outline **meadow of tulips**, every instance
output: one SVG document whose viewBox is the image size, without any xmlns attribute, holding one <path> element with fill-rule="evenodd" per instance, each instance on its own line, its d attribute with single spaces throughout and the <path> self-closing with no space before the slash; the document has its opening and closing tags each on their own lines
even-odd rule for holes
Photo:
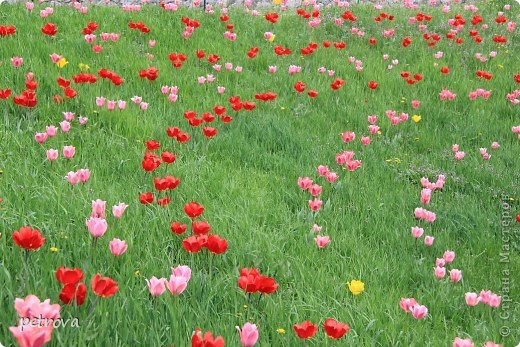
<svg viewBox="0 0 520 347">
<path fill-rule="evenodd" d="M 0 4 L 0 252 L 0 346 L 302 346 L 515 346 L 520 343 L 519 275 L 520 263 L 520 171 L 520 45 L 520 5 L 503 1 L 430 3 L 418 6 L 407 0 L 395 7 L 337 1 L 325 7 L 309 1 L 292 8 L 277 0 L 268 7 L 213 3 L 204 10 L 197 0 L 187 5 L 175 1 L 152 5 L 95 6 L 85 2 L 49 8 L 46 3 Z"/>
</svg>

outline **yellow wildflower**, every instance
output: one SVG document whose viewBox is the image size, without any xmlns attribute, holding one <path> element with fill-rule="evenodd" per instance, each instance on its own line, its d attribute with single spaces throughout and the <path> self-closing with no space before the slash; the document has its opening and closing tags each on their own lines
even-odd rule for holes
<svg viewBox="0 0 520 347">
<path fill-rule="evenodd" d="M 285 332 L 285 329 L 281 328 L 279 328 L 275 331 L 280 334 L 285 334 L 286 330 Z"/>
<path fill-rule="evenodd" d="M 414 115 L 411 117 L 414 122 L 417 123 L 421 121 L 422 117 L 419 115 Z"/>
<path fill-rule="evenodd" d="M 58 250 L 59 249 L 55 247 L 51 247 L 50 250 L 52 252 L 57 252 Z"/>
<path fill-rule="evenodd" d="M 276 35 L 272 34 L 274 35 L 270 35 L 272 36 L 267 40 L 272 43 L 274 40 Z"/>
</svg>

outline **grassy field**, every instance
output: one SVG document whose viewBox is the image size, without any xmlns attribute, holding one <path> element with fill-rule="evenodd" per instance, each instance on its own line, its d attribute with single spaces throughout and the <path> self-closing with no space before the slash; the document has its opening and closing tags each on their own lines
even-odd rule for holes
<svg viewBox="0 0 520 347">
<path fill-rule="evenodd" d="M 320 11 L 321 23 L 313 28 L 293 9 L 261 9 L 256 17 L 241 8 L 230 8 L 227 22 L 221 21 L 221 7 L 215 6 L 215 14 L 181 7 L 176 12 L 145 5 L 136 13 L 112 7 L 89 7 L 86 15 L 70 7 L 56 7 L 50 17 L 40 18 L 44 3 L 29 11 L 22 5 L 0 5 L 0 25 L 14 25 L 17 33 L 0 38 L 0 90 L 12 89 L 11 97 L 0 101 L 4 121 L 0 127 L 0 313 L 0 343 L 10 347 L 17 344 L 9 328 L 18 326 L 14 300 L 31 294 L 59 305 L 62 319 L 78 319 L 79 327 L 55 327 L 48 346 L 187 346 L 196 327 L 223 337 L 227 346 L 241 345 L 236 327 L 250 321 L 259 328 L 258 346 L 451 346 L 456 338 L 471 338 L 477 347 L 489 341 L 512 347 L 520 343 L 519 274 L 519 225 L 514 218 L 520 212 L 519 135 L 511 130 L 520 124 L 520 107 L 506 97 L 520 88 L 519 29 L 507 30 L 508 22 L 520 21 L 520 7 L 514 1 L 506 12 L 503 2 L 476 3 L 477 13 L 453 3 L 448 14 L 439 7 L 401 8 L 348 7 L 358 20 L 334 23 L 347 9 L 334 6 Z M 200 218 L 211 225 L 211 233 L 227 239 L 228 247 L 224 254 L 188 253 L 181 242 L 191 234 L 190 221 L 183 207 L 194 200 L 206 208 Z M 66 305 L 58 298 L 63 287 L 54 275 L 59 266 L 81 269 L 88 292 L 83 305 Z M 145 279 L 170 278 L 171 268 L 187 264 L 193 272 L 184 293 L 152 298 Z M 237 286 L 241 268 L 253 268 L 275 280 L 279 287 L 273 294 L 246 294 Z M 175 152 L 176 161 L 148 173 L 141 167 L 147 141 L 154 139 L 162 145 L 154 153 Z M 96 198 L 106 202 L 107 232 L 95 242 L 86 225 Z M 38 230 L 47 240 L 38 250 L 26 252 L 13 241 L 12 234 L 26 225 Z M 215 105 L 224 106 L 232 121 L 225 123 L 220 115 L 211 123 L 192 128 L 183 114 L 188 110 L 214 113 Z M 95 84 L 69 84 L 78 94 L 70 100 L 56 81 L 59 76 L 69 80 L 82 71 L 98 77 Z M 480 303 L 474 307 L 467 305 L 464 293 L 490 290 L 503 298 L 499 308 Z M 37 106 L 30 108 L 17 105 L 13 97 L 25 91 L 28 72 L 35 74 Z M 115 280 L 119 288 L 113 296 L 98 298 L 90 282 L 97 273 Z M 322 187 L 320 210 L 311 212 L 308 201 L 315 198 L 298 186 L 298 177 L 308 177 Z M 334 341 L 326 336 L 322 325 L 330 317 L 351 326 L 343 338 Z M 444 188 L 432 191 L 430 204 L 421 204 L 421 177 L 436 183 L 438 175 L 446 175 Z M 412 298 L 429 309 L 425 318 L 417 319 L 399 307 L 401 298 Z M 457 253 L 443 280 L 434 276 L 436 261 L 448 250 Z M 302 342 L 292 327 L 308 320 L 320 327 L 315 336 Z M 352 171 L 336 162 L 336 154 L 352 150 L 362 166 Z M 170 175 L 181 179 L 177 189 L 160 193 L 153 180 Z M 87 183 L 72 185 L 63 177 L 82 168 L 92 172 Z M 256 103 L 254 110 L 233 111 L 229 99 L 232 95 Z M 127 101 L 125 110 L 96 106 L 96 97 Z M 117 257 L 110 252 L 109 243 L 115 238 L 127 241 L 128 251 Z M 192 136 L 183 144 L 168 136 L 166 129 L 175 126 Z M 101 68 L 115 72 L 125 81 L 118 86 L 98 75 Z M 433 223 L 415 218 L 414 211 L 419 206 L 437 214 Z M 446 38 L 458 13 L 467 21 L 453 39 Z M 34 136 L 54 124 L 58 133 L 39 145 Z M 92 21 L 99 25 L 94 43 L 87 42 L 82 31 Z M 318 174 L 318 165 L 326 166 L 339 177 L 332 184 Z M 183 16 L 201 23 L 186 40 Z M 168 56 L 174 52 L 188 56 L 180 68 L 174 68 Z M 408 119 L 392 126 L 386 111 L 408 114 Z M 140 78 L 139 71 L 152 67 L 159 69 L 155 81 Z M 122 202 L 129 204 L 121 219 L 115 219 L 110 208 Z M 364 283 L 364 291 L 355 296 L 346 285 L 356 279 Z M 184 235 L 174 234 L 169 226 L 176 221 L 189 225 Z M 161 92 L 161 86 L 178 86 L 176 102 Z M 69 132 L 62 132 L 63 112 L 74 112 Z M 45 23 L 55 23 L 58 33 L 51 37 L 40 32 Z M 376 115 L 379 132 L 370 134 L 367 116 Z M 277 93 L 276 99 L 265 102 L 255 99 L 255 93 Z M 422 74 L 422 79 L 411 86 L 401 73 Z M 468 96 L 478 88 L 492 92 L 488 99 Z M 331 243 L 318 249 L 314 237 L 329 235 Z M 462 281 L 451 283 L 449 270 L 461 269 Z M 212 139 L 203 137 L 202 126 L 219 129 Z M 141 205 L 139 194 L 151 192 L 155 202 Z M 116 42 L 101 40 L 102 32 L 121 34 Z M 419 12 L 431 16 L 431 21 L 409 23 Z M 129 23 L 143 21 L 149 33 L 129 28 Z M 235 42 L 225 37 L 226 24 L 234 24 Z M 424 227 L 424 235 L 416 240 L 409 231 L 415 226 Z M 218 54 L 221 71 L 215 71 L 208 54 Z M 466 156 L 457 161 L 451 147 L 457 143 Z M 75 146 L 75 156 L 64 159 L 63 146 Z M 45 157 L 48 149 L 58 149 L 59 157 L 52 162 Z M 440 100 L 444 88 L 456 94 L 455 100 Z M 301 49 L 315 41 L 315 52 L 302 56 Z M 145 111 L 130 99 L 137 95 L 149 106 Z M 280 57 L 273 50 L 279 44 L 292 52 Z M 276 24 L 264 19 L 267 12 L 280 14 Z M 347 143 L 341 138 L 344 132 L 355 132 L 355 139 Z M 378 22 L 373 19 L 383 12 L 396 17 Z M 497 11 L 504 11 L 507 22 L 496 24 Z M 199 84 L 198 77 L 213 75 L 216 81 Z M 337 90 L 330 88 L 336 77 L 346 82 Z M 168 206 L 158 206 L 157 198 L 171 197 Z M 307 87 L 301 94 L 293 88 L 299 80 Z M 23 65 L 14 68 L 12 57 L 23 57 Z M 432 247 L 424 244 L 425 235 L 435 236 Z M 301 72 L 289 75 L 290 65 L 301 66 Z M 482 42 L 477 44 L 469 30 L 477 30 Z M 54 52 L 65 59 L 55 64 L 50 57 Z M 383 38 L 382 31 L 394 28 L 395 35 Z M 433 47 L 427 46 L 436 32 L 440 38 Z M 491 79 L 476 76 L 479 70 L 493 75 Z M 479 148 L 486 148 L 491 157 L 485 161 Z M 254 58 L 247 57 L 253 46 L 260 50 Z M 482 23 L 471 25 L 475 14 L 482 16 Z M 493 42 L 498 35 L 508 38 L 506 43 Z M 334 48 L 334 42 L 346 42 L 345 49 Z M 370 136 L 370 144 L 362 145 L 361 136 Z M 196 51 L 203 50 L 207 56 L 198 60 Z M 275 35 L 271 43 L 264 35 L 268 31 Z M 308 97 L 308 90 L 318 91 L 318 97 Z M 323 228 L 315 234 L 312 229 L 315 223 Z M 103 47 L 99 54 L 93 51 L 94 44 Z M 412 40 L 408 47 L 401 44 L 406 37 Z M 378 83 L 376 90 L 369 87 L 370 80 Z M 352 27 L 365 32 L 362 38 Z M 89 118 L 81 125 L 78 117 Z"/>
</svg>

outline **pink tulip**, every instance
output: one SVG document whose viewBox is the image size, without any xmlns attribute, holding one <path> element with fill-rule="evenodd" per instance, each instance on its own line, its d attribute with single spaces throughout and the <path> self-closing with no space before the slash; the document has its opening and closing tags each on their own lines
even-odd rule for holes
<svg viewBox="0 0 520 347">
<path fill-rule="evenodd" d="M 85 125 L 87 123 L 88 119 L 87 117 L 81 117 L 81 115 L 78 119 L 80 125 Z"/>
<path fill-rule="evenodd" d="M 415 238 L 419 238 L 423 235 L 424 231 L 424 229 L 416 226 L 417 227 L 412 227 L 411 230 L 412 236 Z"/>
<path fill-rule="evenodd" d="M 424 241 L 425 245 L 428 246 L 432 246 L 435 238 L 432 236 L 425 236 Z"/>
<path fill-rule="evenodd" d="M 156 40 L 149 40 L 148 42 L 148 46 L 151 48 L 153 48 L 155 46 L 156 42 Z"/>
<path fill-rule="evenodd" d="M 480 298 L 477 293 L 474 293 L 469 292 L 465 293 L 465 298 L 467 305 L 471 306 L 475 306 L 480 302 Z"/>
<path fill-rule="evenodd" d="M 411 308 L 417 305 L 419 305 L 418 304 L 414 298 L 401 298 L 400 303 L 399 303 L 401 308 L 406 312 L 411 312 Z"/>
<path fill-rule="evenodd" d="M 411 308 L 411 312 L 414 318 L 416 319 L 420 319 L 424 318 L 427 314 L 428 313 L 428 309 L 423 305 L 416 305 Z"/>
<path fill-rule="evenodd" d="M 498 142 L 494 142 L 491 144 L 491 148 L 494 150 L 497 150 L 500 146 Z"/>
<path fill-rule="evenodd" d="M 454 262 L 453 261 L 455 257 L 455 252 L 451 251 L 445 251 L 443 255 L 443 258 L 447 264 L 448 263 Z"/>
<path fill-rule="evenodd" d="M 319 248 L 325 248 L 330 242 L 330 238 L 329 236 L 325 236 L 317 235 L 314 239 L 316 243 Z"/>
<path fill-rule="evenodd" d="M 484 346 L 485 347 L 504 347 L 500 344 L 495 344 L 495 343 L 491 341 L 487 341 Z"/>
<path fill-rule="evenodd" d="M 222 66 L 218 64 L 214 64 L 213 67 L 214 70 L 218 72 L 222 70 L 221 69 Z"/>
<path fill-rule="evenodd" d="M 431 197 L 432 190 L 427 188 L 421 190 L 421 196 L 420 200 L 422 204 L 426 205 L 429 204 Z"/>
<path fill-rule="evenodd" d="M 308 202 L 309 206 L 312 211 L 317 211 L 321 208 L 322 204 L 322 200 L 316 198 L 313 200 L 309 200 Z"/>
<path fill-rule="evenodd" d="M 168 86 L 162 86 L 161 89 L 161 93 L 165 95 L 170 93 L 170 87 Z"/>
<path fill-rule="evenodd" d="M 53 325 L 49 323 L 48 327 L 45 323 L 46 321 L 44 318 L 42 321 L 41 327 L 37 324 L 32 325 L 30 324 L 24 325 L 20 322 L 19 326 L 13 327 L 9 327 L 9 330 L 18 343 L 19 346 L 24 347 L 40 347 L 50 341 L 53 328 Z M 22 318 L 21 321 L 26 319 L 27 318 Z"/>
<path fill-rule="evenodd" d="M 35 139 L 39 144 L 43 144 L 46 141 L 48 136 L 47 133 L 36 133 L 35 135 Z"/>
<path fill-rule="evenodd" d="M 444 267 L 446 263 L 447 262 L 443 259 L 445 258 L 437 258 L 436 261 L 436 266 L 440 267 Z"/>
<path fill-rule="evenodd" d="M 481 290 L 480 295 L 479 293 L 480 301 L 484 304 L 489 305 L 490 299 L 492 295 L 495 295 L 490 291 Z"/>
<path fill-rule="evenodd" d="M 91 217 L 94 218 L 105 218 L 106 203 L 107 202 L 100 199 L 96 199 L 98 200 L 92 201 L 92 212 Z"/>
<path fill-rule="evenodd" d="M 309 193 L 313 196 L 319 196 L 322 192 L 322 188 L 321 186 L 317 184 L 313 184 L 310 188 L 309 186 Z"/>
<path fill-rule="evenodd" d="M 339 177 L 336 172 L 328 172 L 325 177 L 328 182 L 331 183 L 335 182 Z"/>
<path fill-rule="evenodd" d="M 329 171 L 328 167 L 323 165 L 319 165 L 317 168 L 317 171 L 319 175 L 323 177 L 324 176 L 329 172 Z"/>
<path fill-rule="evenodd" d="M 191 270 L 189 266 L 185 265 L 180 265 L 175 268 L 171 268 L 172 274 L 173 275 L 176 277 L 178 277 L 183 278 L 188 283 L 191 277 Z"/>
<path fill-rule="evenodd" d="M 56 136 L 57 132 L 57 128 L 54 126 L 47 126 L 46 129 L 46 133 L 49 137 L 53 137 Z"/>
<path fill-rule="evenodd" d="M 226 62 L 224 66 L 226 70 L 232 70 L 233 68 L 233 64 L 228 62 L 227 64 Z"/>
<path fill-rule="evenodd" d="M 187 281 L 182 277 L 176 277 L 175 275 L 171 275 L 169 282 L 166 284 L 169 290 L 172 295 L 180 295 L 186 289 L 187 285 Z"/>
<path fill-rule="evenodd" d="M 112 100 L 108 100 L 107 103 L 107 109 L 111 111 L 115 109 L 116 105 L 116 101 Z"/>
<path fill-rule="evenodd" d="M 54 53 L 50 55 L 50 57 L 52 61 L 52 62 L 56 64 L 57 63 L 61 60 L 62 56 L 57 54 L 58 53 Z"/>
<path fill-rule="evenodd" d="M 99 218 L 91 218 L 85 222 L 91 235 L 96 238 L 102 237 L 106 231 L 108 227 L 108 225 L 105 219 Z"/>
<path fill-rule="evenodd" d="M 176 102 L 178 99 L 178 95 L 176 94 L 170 93 L 172 94 L 169 94 L 168 98 L 169 102 Z"/>
<path fill-rule="evenodd" d="M 56 304 L 50 305 L 50 299 L 40 302 L 39 298 L 34 295 L 29 295 L 24 299 L 16 298 L 14 304 L 15 309 L 20 319 L 18 327 L 10 327 L 9 329 L 21 347 L 39 347 L 50 341 L 53 328 L 52 322 L 60 317 L 60 305 Z M 32 318 L 38 320 L 40 324 L 30 324 Z"/>
<path fill-rule="evenodd" d="M 34 8 L 34 3 L 32 2 L 26 2 L 25 4 L 26 8 L 28 11 L 32 11 Z"/>
<path fill-rule="evenodd" d="M 118 106 L 119 110 L 124 110 L 126 107 L 126 101 L 120 100 L 118 100 Z"/>
<path fill-rule="evenodd" d="M 241 343 L 243 347 L 251 347 L 255 345 L 258 340 L 259 336 L 259 334 L 257 326 L 248 322 L 244 324 L 244 325 L 241 330 L 237 325 L 236 328 L 239 333 Z"/>
<path fill-rule="evenodd" d="M 123 214 L 128 206 L 124 203 L 119 203 L 119 205 L 112 206 L 112 211 L 115 218 L 121 218 Z"/>
<path fill-rule="evenodd" d="M 451 271 L 450 269 L 450 278 L 451 282 L 455 283 L 460 281 L 462 278 L 462 273 L 460 270 L 456 269 L 452 269 Z"/>
<path fill-rule="evenodd" d="M 368 116 L 368 121 L 370 124 L 374 124 L 376 123 L 378 119 L 376 115 L 370 115 L 372 116 Z"/>
<path fill-rule="evenodd" d="M 101 107 L 103 107 L 105 103 L 106 98 L 102 97 L 96 97 L 96 106 Z"/>
<path fill-rule="evenodd" d="M 128 246 L 125 241 L 120 240 L 120 239 L 115 238 L 109 243 L 109 247 L 111 252 L 114 256 L 119 256 L 126 252 Z"/>
<path fill-rule="evenodd" d="M 316 233 L 321 231 L 322 229 L 322 227 L 316 224 L 314 224 L 312 230 L 313 233 Z"/>
<path fill-rule="evenodd" d="M 71 146 L 64 146 L 62 151 L 64 156 L 66 159 L 70 159 L 74 157 L 75 153 L 75 147 Z"/>
<path fill-rule="evenodd" d="M 82 183 L 86 183 L 89 179 L 90 175 L 90 170 L 88 169 L 81 169 L 76 172 L 77 177 Z"/>
<path fill-rule="evenodd" d="M 225 87 L 221 86 L 218 86 L 217 89 L 218 94 L 223 94 L 225 91 Z"/>
<path fill-rule="evenodd" d="M 458 337 L 456 337 L 453 343 L 453 347 L 474 347 L 474 345 L 471 339 L 470 338 L 464 339 L 462 339 Z"/>
<path fill-rule="evenodd" d="M 58 150 L 54 149 L 50 149 L 46 151 L 46 155 L 48 160 L 53 161 L 57 159 L 59 154 Z"/>
<path fill-rule="evenodd" d="M 489 303 L 488 303 L 491 307 L 495 308 L 499 306 L 500 306 L 501 300 L 501 296 L 495 295 L 497 294 L 491 294 L 489 298 Z"/>
<path fill-rule="evenodd" d="M 370 145 L 371 140 L 369 136 L 363 136 L 362 135 L 361 140 L 362 145 L 367 146 L 369 143 Z"/>
<path fill-rule="evenodd" d="M 435 269 L 434 273 L 436 277 L 436 278 L 441 279 L 445 277 L 446 273 L 446 268 L 444 267 L 436 266 Z"/>
<path fill-rule="evenodd" d="M 158 296 L 162 295 L 166 289 L 166 284 L 167 282 L 165 278 L 157 279 L 154 275 L 150 280 L 146 279 L 147 284 L 151 295 L 155 297 Z"/>
<path fill-rule="evenodd" d="M 310 188 L 313 182 L 309 177 L 305 177 L 303 178 L 299 177 L 298 180 L 298 185 L 302 190 L 306 190 Z"/>
<path fill-rule="evenodd" d="M 277 66 L 269 66 L 268 71 L 270 71 L 268 72 L 272 74 L 276 73 L 277 69 Z"/>
<path fill-rule="evenodd" d="M 59 123 L 61 128 L 62 132 L 66 133 L 69 132 L 71 126 L 70 122 L 66 121 L 63 121 Z"/>
<path fill-rule="evenodd" d="M 11 62 L 13 66 L 13 67 L 17 68 L 21 66 L 22 65 L 24 60 L 22 59 L 24 58 L 18 57 L 13 57 L 12 59 L 11 57 Z"/>
<path fill-rule="evenodd" d="M 379 126 L 375 125 L 370 125 L 368 128 L 370 133 L 373 134 L 377 134 L 379 132 L 380 128 Z"/>
<path fill-rule="evenodd" d="M 72 112 L 63 112 L 64 119 L 69 122 L 72 122 L 75 116 L 76 115 Z"/>
<path fill-rule="evenodd" d="M 79 178 L 76 172 L 69 172 L 68 173 L 65 177 L 69 183 L 69 184 L 74 185 L 78 183 L 79 182 Z"/>
<path fill-rule="evenodd" d="M 236 66 L 235 68 L 235 72 L 240 73 L 242 72 L 242 67 L 240 66 Z"/>
<path fill-rule="evenodd" d="M 145 111 L 145 109 L 146 111 L 148 107 L 148 103 L 144 102 L 141 102 L 140 105 L 141 110 Z"/>
<path fill-rule="evenodd" d="M 206 76 L 207 80 L 208 83 L 212 83 L 215 79 L 215 77 L 211 74 L 209 74 Z"/>
</svg>

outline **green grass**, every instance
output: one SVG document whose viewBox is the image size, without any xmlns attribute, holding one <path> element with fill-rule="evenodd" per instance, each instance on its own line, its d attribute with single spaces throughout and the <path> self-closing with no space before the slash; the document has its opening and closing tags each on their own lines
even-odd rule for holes
<svg viewBox="0 0 520 347">
<path fill-rule="evenodd" d="M 55 328 L 50 346 L 188 346 L 195 327 L 224 337 L 228 346 L 240 345 L 235 326 L 250 321 L 260 328 L 259 346 L 294 346 L 300 343 L 291 326 L 308 319 L 321 327 L 308 346 L 449 346 L 456 337 L 471 337 L 478 347 L 489 340 L 512 347 L 520 340 L 518 298 L 520 260 L 518 226 L 511 223 L 511 238 L 504 242 L 502 230 L 504 194 L 510 198 L 512 219 L 519 211 L 519 142 L 510 127 L 520 125 L 519 108 L 504 97 L 519 87 L 514 80 L 520 54 L 518 29 L 509 34 L 493 20 L 504 3 L 478 3 L 479 12 L 491 28 L 480 31 L 484 41 L 477 46 L 468 35 L 472 13 L 455 4 L 450 15 L 429 7 L 419 9 L 434 16 L 427 28 L 443 37 L 436 47 L 427 47 L 421 32 L 407 22 L 417 11 L 399 8 L 382 9 L 396 17 L 393 24 L 376 24 L 372 18 L 378 13 L 367 6 L 351 8 L 367 35 L 362 39 L 350 34 L 350 22 L 338 27 L 329 19 L 341 16 L 342 8 L 324 10 L 321 26 L 313 30 L 290 9 L 273 25 L 261 16 L 251 17 L 238 8 L 229 10 L 238 38 L 234 43 L 223 38 L 224 26 L 217 16 L 185 9 L 172 13 L 147 5 L 138 13 L 124 13 L 120 9 L 92 6 L 86 16 L 66 7 L 56 7 L 51 18 L 39 18 L 40 4 L 29 14 L 23 6 L 0 6 L 0 24 L 16 25 L 17 35 L 0 39 L 0 89 L 11 88 L 16 95 L 24 90 L 24 74 L 32 70 L 38 83 L 38 107 L 28 111 L 9 101 L 0 101 L 4 118 L 0 130 L 0 212 L 0 313 L 0 341 L 7 346 L 16 344 L 7 327 L 17 325 L 13 301 L 31 294 L 58 304 L 61 287 L 53 274 L 59 266 L 82 268 L 89 291 L 86 303 L 82 307 L 61 306 L 61 317 L 79 317 L 80 328 Z M 213 259 L 213 274 L 209 276 L 207 251 L 190 255 L 180 245 L 184 236 L 173 235 L 169 226 L 174 221 L 188 222 L 182 207 L 191 200 L 205 205 L 204 219 L 213 227 L 211 231 L 229 240 L 229 251 Z M 89 64 L 91 74 L 102 68 L 115 71 L 126 80 L 120 88 L 101 78 L 94 85 L 73 85 L 79 96 L 55 105 L 51 96 L 61 93 L 55 79 L 79 74 L 79 64 Z M 94 255 L 85 222 L 91 212 L 91 200 L 106 199 L 108 208 L 122 201 L 130 205 L 120 221 L 108 216 L 109 227 Z M 166 291 L 153 307 L 145 278 L 170 276 L 170 268 L 181 264 L 192 266 L 193 275 L 184 294 L 174 298 Z M 219 134 L 209 142 L 187 125 L 183 111 L 210 112 L 216 104 L 225 105 L 235 120 L 228 124 L 217 123 Z M 242 267 L 255 267 L 280 283 L 274 295 L 247 298 L 236 284 Z M 182 178 L 168 207 L 140 205 L 138 193 L 153 191 L 153 178 L 168 174 Z M 12 232 L 26 225 L 39 229 L 47 240 L 43 247 L 29 256 L 26 284 L 23 278 L 23 252 L 11 239 Z M 434 181 L 441 172 L 447 177 L 443 191 L 435 191 L 427 208 L 438 215 L 431 226 L 415 220 L 413 210 L 420 205 L 421 176 Z M 161 149 L 175 152 L 179 158 L 171 166 L 146 175 L 140 165 L 149 138 L 161 142 Z M 494 309 L 486 306 L 467 307 L 463 294 L 483 289 L 504 295 L 507 289 L 515 304 Z M 39 146 L 33 135 L 61 122 L 64 110 L 90 118 L 85 127 L 74 121 L 70 133 L 61 133 Z M 80 32 L 90 20 L 99 23 L 101 32 L 122 33 L 118 42 L 103 43 L 103 52 L 94 54 Z M 463 270 L 463 280 L 455 284 L 433 277 L 434 261 L 449 249 L 458 254 L 450 267 Z M 297 177 L 309 176 L 324 187 L 322 210 L 310 220 L 307 193 L 297 188 Z M 96 300 L 89 281 L 97 272 L 115 279 L 121 288 L 115 296 L 99 300 L 88 322 L 89 308 Z M 231 112 L 227 97 L 238 94 L 244 101 L 269 90 L 279 94 L 275 102 L 257 102 L 253 112 Z M 197 62 L 196 49 L 220 55 L 221 61 L 243 66 L 243 72 L 213 71 L 208 61 Z M 460 46 L 446 39 L 447 19 L 461 12 L 468 23 L 460 35 L 465 41 Z M 329 341 L 323 331 L 323 323 L 329 316 L 352 326 L 341 341 Z M 411 296 L 430 310 L 426 319 L 418 320 L 400 310 L 399 299 Z M 353 149 L 363 166 L 355 172 L 343 171 L 335 162 L 335 153 Z M 299 50 L 310 42 L 347 41 L 346 50 L 318 48 L 311 56 L 300 57 Z M 110 112 L 95 106 L 95 96 L 127 100 L 127 110 Z M 390 109 L 422 116 L 422 120 L 391 126 L 384 112 Z M 173 144 L 165 132 L 167 126 L 178 126 L 194 135 L 188 144 Z M 364 148 L 358 138 L 368 134 L 367 115 L 377 114 L 382 134 L 371 136 L 372 143 Z M 62 177 L 82 167 L 92 171 L 89 183 L 72 187 Z M 323 226 L 322 235 L 330 235 L 332 242 L 326 249 L 317 249 L 310 232 L 313 222 Z M 409 228 L 422 224 L 426 235 L 436 236 L 433 247 L 415 244 Z M 181 16 L 199 19 L 201 25 L 189 40 L 183 40 Z M 335 189 L 316 173 L 317 165 L 326 165 L 341 176 Z M 118 259 L 109 252 L 108 243 L 115 237 L 128 241 L 128 251 Z M 333 79 L 316 71 L 322 66 L 335 71 L 335 76 L 347 80 L 344 86 L 334 93 L 329 86 Z M 315 100 L 296 93 L 292 86 L 299 80 L 320 93 Z M 179 100 L 172 104 L 160 92 L 161 85 L 178 85 Z M 137 72 L 150 66 L 159 68 L 159 78 L 153 82 L 140 80 Z M 189 56 L 182 69 L 174 69 L 166 56 L 175 51 Z M 424 80 L 410 87 L 399 76 L 400 71 L 424 74 Z M 493 91 L 490 99 L 470 101 L 467 94 L 478 87 Z M 366 291 L 354 297 L 345 284 L 355 278 L 365 282 Z M 44 37 L 39 30 L 47 22 L 55 22 L 60 33 L 54 38 Z M 146 36 L 127 27 L 129 21 L 144 21 L 152 30 Z M 70 162 L 61 156 L 62 145 L 75 145 L 77 154 Z M 56 51 L 70 62 L 59 70 L 48 56 Z M 60 158 L 51 165 L 44 155 L 47 148 L 60 149 Z M 290 56 L 276 57 L 272 45 L 280 44 L 294 51 Z M 450 149 L 457 142 L 466 153 L 464 160 L 456 162 Z M 151 105 L 145 113 L 129 100 L 136 94 Z M 458 95 L 454 101 L 440 101 L 438 94 L 445 87 Z M 214 74 L 218 79 L 210 85 L 199 86 L 196 77 Z M 486 56 L 497 50 L 497 57 L 481 64 L 473 57 L 478 51 Z M 356 131 L 356 140 L 349 144 L 342 143 L 340 132 Z M 479 80 L 474 73 L 481 68 L 495 75 L 491 81 Z M 358 73 L 348 60 L 349 55 L 363 61 L 364 72 Z M 396 39 L 381 38 L 382 29 L 396 26 Z M 519 22 L 519 6 L 514 3 L 506 18 Z M 503 245 L 510 245 L 509 263 L 499 262 Z M 15 70 L 8 61 L 14 56 L 24 57 L 23 66 Z M 508 43 L 502 47 L 491 40 L 498 33 L 508 37 Z M 286 71 L 291 64 L 302 65 L 302 72 L 290 77 Z M 256 59 L 249 59 L 245 53 L 255 45 L 261 50 Z M 481 159 L 479 147 L 487 147 L 492 156 L 488 162 Z M 273 44 L 262 38 L 266 30 L 277 34 Z M 499 334 L 503 325 L 513 329 L 507 338 Z M 406 49 L 400 43 L 406 35 L 414 40 Z M 366 85 L 373 79 L 380 84 L 374 92 Z M 443 76 L 437 69 L 449 65 L 451 73 Z M 391 71 L 386 68 L 392 58 L 400 61 Z M 409 105 L 414 98 L 422 102 L 416 111 Z M 277 65 L 277 74 L 268 74 L 268 65 Z M 217 84 L 227 88 L 223 96 L 216 93 Z M 437 62 L 432 55 L 441 50 L 445 56 Z M 494 140 L 502 146 L 495 152 L 489 148 Z M 370 36 L 378 39 L 376 46 L 368 45 Z M 148 48 L 149 38 L 157 41 L 155 48 Z"/>
</svg>

